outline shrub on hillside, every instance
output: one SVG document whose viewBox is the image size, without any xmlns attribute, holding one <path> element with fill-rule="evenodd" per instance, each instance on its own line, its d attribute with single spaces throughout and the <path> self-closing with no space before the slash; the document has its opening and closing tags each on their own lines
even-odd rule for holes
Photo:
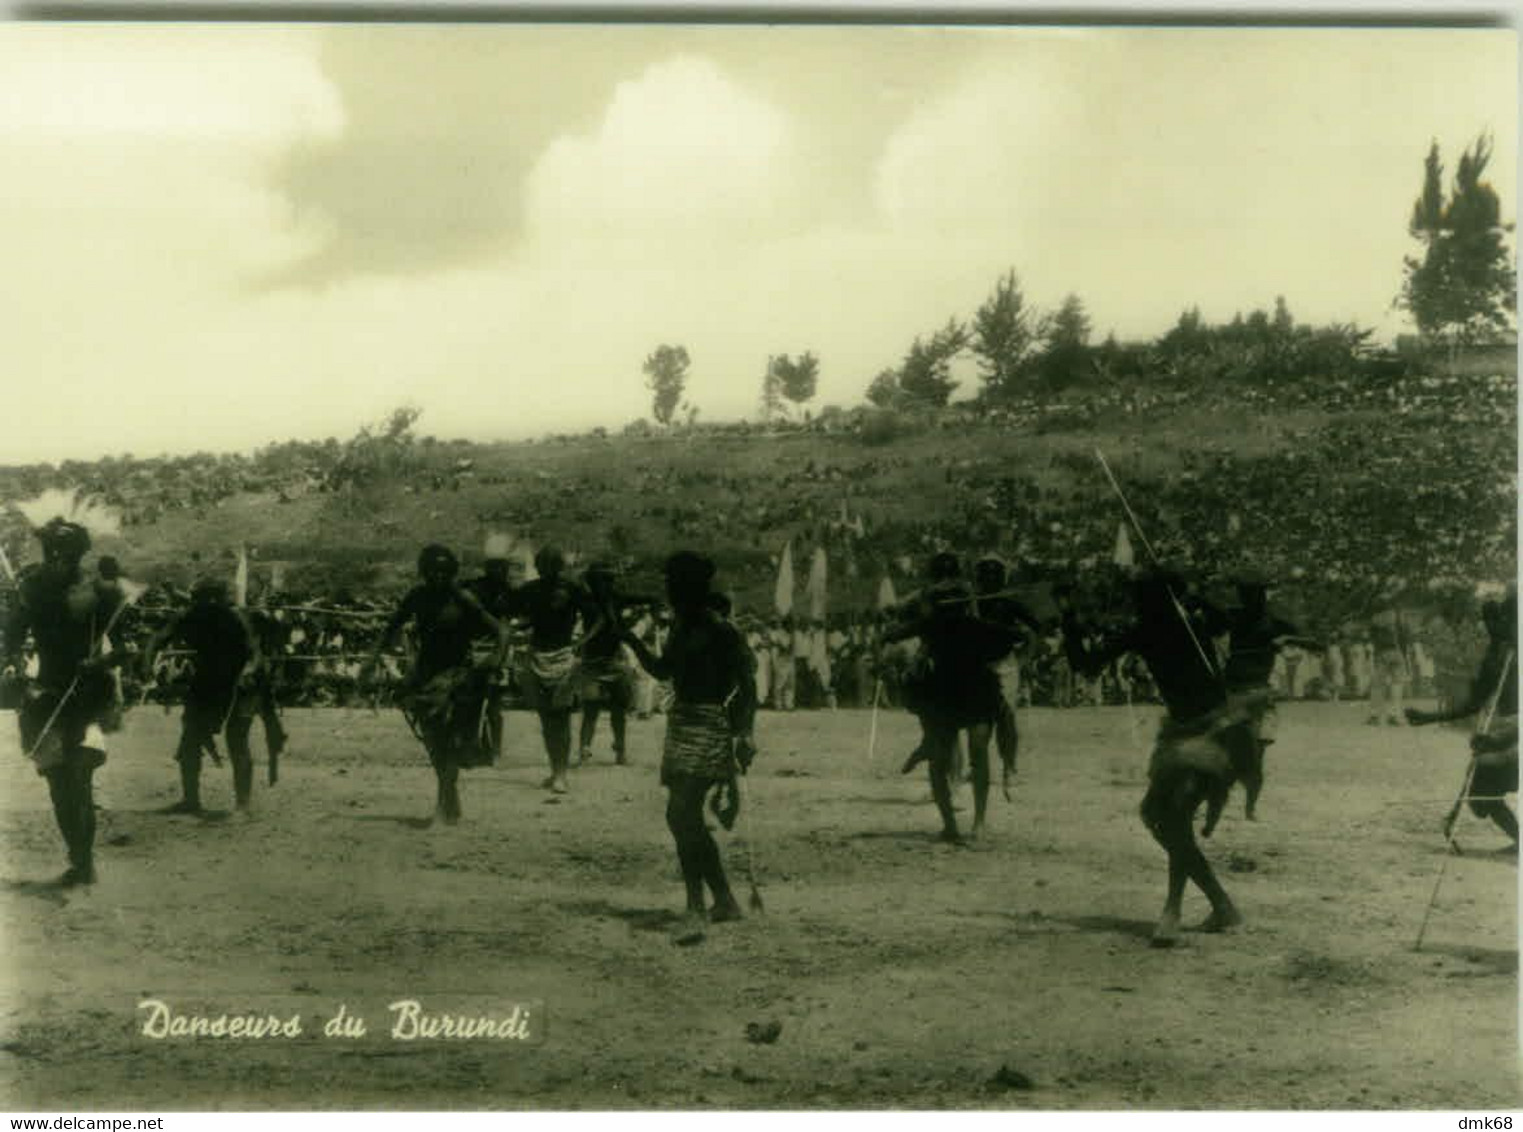
<svg viewBox="0 0 1523 1132">
<path fill-rule="evenodd" d="M 641 418 L 627 424 L 622 431 L 622 435 L 628 438 L 643 439 L 652 437 L 657 432 L 654 427 L 646 418 Z"/>
<path fill-rule="evenodd" d="M 907 414 L 893 409 L 877 409 L 865 414 L 859 435 L 863 443 L 870 446 L 879 446 L 891 443 L 915 431 Z"/>
</svg>

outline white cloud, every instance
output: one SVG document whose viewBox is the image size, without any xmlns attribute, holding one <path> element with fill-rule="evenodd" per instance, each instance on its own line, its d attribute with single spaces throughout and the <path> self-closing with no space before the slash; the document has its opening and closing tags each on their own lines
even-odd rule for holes
<svg viewBox="0 0 1523 1132">
<path fill-rule="evenodd" d="M 529 226 L 534 237 L 545 242 L 608 242 L 633 238 L 657 244 L 666 240 L 707 241 L 719 232 L 730 238 L 742 237 L 751 227 L 766 226 L 784 198 L 789 132 L 785 118 L 771 105 L 734 84 L 715 64 L 701 57 L 675 57 L 651 67 L 639 79 L 619 85 L 597 130 L 591 135 L 564 137 L 553 143 L 530 175 L 528 195 Z"/>
<path fill-rule="evenodd" d="M 1030 61 L 996 73 L 975 76 L 918 109 L 888 141 L 876 172 L 875 197 L 880 216 L 894 229 L 948 232 L 1007 231 L 1034 211 L 1051 188 L 1076 111 L 1075 100 L 1058 68 Z"/>
<path fill-rule="evenodd" d="M 1494 182 L 1511 201 L 1516 127 L 1510 38 L 1459 51 L 1436 33 L 1398 43 L 1367 32 L 1318 48 L 1258 48 L 1261 33 L 1228 33 L 1191 51 L 1177 37 L 1083 36 L 1027 47 L 993 34 L 979 70 L 958 66 L 877 117 L 881 89 L 792 84 L 784 66 L 759 59 L 749 87 L 702 55 L 673 56 L 622 84 L 587 132 L 552 141 L 527 178 L 527 244 L 467 269 L 352 277 L 328 287 L 261 292 L 245 285 L 309 253 L 322 234 L 271 190 L 270 161 L 286 148 L 342 128 L 345 115 L 301 29 L 151 29 L 152 35 L 25 27 L 0 34 L 0 300 L 6 308 L 8 373 L 38 396 L 13 400 L 7 458 L 44 459 L 106 451 L 244 447 L 290 436 L 344 435 L 403 400 L 422 406 L 424 432 L 485 438 L 625 422 L 650 411 L 639 363 L 661 341 L 684 343 L 693 355 L 692 397 L 708 420 L 752 411 L 768 353 L 813 350 L 823 359 L 819 402 L 856 403 L 872 374 L 898 360 L 913 337 L 975 310 L 1003 269 L 1016 266 L 1036 304 L 1051 308 L 1070 290 L 1086 300 L 1099 334 L 1157 335 L 1189 304 L 1218 319 L 1283 294 L 1298 318 L 1378 320 L 1398 286 L 1406 220 L 1429 136 L 1441 139 L 1451 171 L 1460 146 L 1486 125 L 1497 133 Z M 407 107 L 411 87 L 376 68 L 373 109 L 445 202 L 492 187 L 456 137 L 445 147 Z M 358 239 L 388 239 L 397 211 L 418 204 L 395 178 L 357 175 L 341 191 L 364 195 Z M 52 86 L 88 72 L 99 91 L 50 108 Z M 875 166 L 874 212 L 858 216 L 863 180 L 876 137 L 887 137 Z M 503 69 L 501 102 L 512 106 L 520 76 Z M 59 36 L 59 52 L 40 50 L 42 31 Z M 858 139 L 849 161 L 828 143 Z"/>
<path fill-rule="evenodd" d="M 8 27 L 0 37 L 0 139 L 84 139 L 123 134 L 158 139 L 251 140 L 284 143 L 294 136 L 331 136 L 343 128 L 343 108 L 316 66 L 312 34 L 299 30 L 245 29 L 238 34 L 219 37 L 212 49 L 203 30 L 161 26 L 76 29 L 63 24 Z"/>
</svg>

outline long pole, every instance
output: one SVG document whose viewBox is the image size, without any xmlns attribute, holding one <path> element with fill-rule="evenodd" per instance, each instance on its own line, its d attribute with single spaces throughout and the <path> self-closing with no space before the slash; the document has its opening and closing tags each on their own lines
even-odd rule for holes
<svg viewBox="0 0 1523 1132">
<path fill-rule="evenodd" d="M 58 702 L 28 754 L 28 758 L 34 758 L 59 716 L 61 712 L 76 690 L 79 682 L 79 677 L 77 673 Z M 94 653 L 99 641 L 108 638 L 117 621 L 128 606 L 134 603 L 132 598 L 126 598 L 113 612 L 100 636 L 91 645 L 91 653 Z"/>
<path fill-rule="evenodd" d="M 1097 448 L 1095 454 L 1110 483 L 1117 495 L 1137 535 L 1154 566 L 1159 567 L 1161 563 L 1102 452 Z M 1173 606 L 1208 672 L 1215 676 L 1219 676 L 1216 665 L 1210 658 L 1195 632 L 1188 615 L 1171 587 L 1166 586 L 1166 591 Z"/>
<path fill-rule="evenodd" d="M 1414 951 L 1420 951 L 1450 860 L 1461 852 L 1453 836 L 1453 827 L 1460 811 L 1469 796 L 1477 759 L 1473 753 L 1467 766 L 1467 770 L 1460 794 L 1446 818 L 1444 829 L 1447 849 L 1427 905 L 1414 946 Z M 1488 733 L 1514 660 L 1514 653 L 1509 649 L 1503 666 L 1501 676 L 1475 733 L 1478 737 Z"/>
<path fill-rule="evenodd" d="M 1475 732 L 1476 736 L 1484 736 L 1489 733 L 1501 695 L 1511 670 L 1514 658 L 1513 652 L 1509 649 L 1503 666 L 1501 676 L 1490 698 L 1485 712 Z M 1477 757 L 1472 755 L 1467 766 L 1467 771 L 1460 793 L 1445 820 L 1444 831 L 1446 839 L 1453 843 L 1452 831 L 1459 814 L 1469 794 L 1476 764 Z"/>
<path fill-rule="evenodd" d="M 882 687 L 882 681 L 879 677 L 875 682 L 870 721 L 870 731 L 868 747 L 868 762 L 870 766 L 874 760 L 876 733 L 877 733 L 879 704 Z"/>
</svg>

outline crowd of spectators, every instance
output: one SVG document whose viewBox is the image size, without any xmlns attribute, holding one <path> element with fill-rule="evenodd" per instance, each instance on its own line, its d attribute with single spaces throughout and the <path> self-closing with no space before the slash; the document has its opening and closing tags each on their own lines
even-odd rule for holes
<svg viewBox="0 0 1523 1132">
<path fill-rule="evenodd" d="M 917 660 L 915 640 L 885 644 L 883 638 L 898 614 L 889 608 L 823 617 L 738 615 L 737 620 L 757 661 L 757 695 L 763 708 L 782 711 L 902 706 L 904 686 Z M 369 675 L 364 666 L 379 641 L 392 607 L 381 600 L 349 597 L 315 599 L 269 591 L 244 611 L 252 629 L 258 634 L 278 702 L 290 707 L 374 707 L 390 704 L 410 664 L 413 643 L 405 638 L 401 652 L 383 653 L 381 672 Z M 1091 680 L 1072 672 L 1067 662 L 1060 628 L 1043 586 L 1027 586 L 1024 597 L 1045 623 L 1045 632 L 1031 632 L 1019 648 L 1022 706 L 1060 707 L 1156 703 L 1156 694 L 1145 667 L 1134 657 L 1124 657 Z M 1325 653 L 1287 648 L 1275 667 L 1272 684 L 1284 699 L 1353 700 L 1369 697 L 1375 655 L 1368 621 L 1350 620 L 1324 637 Z M 1407 613 L 1409 693 L 1416 696 L 1452 695 L 1472 666 L 1481 635 L 1475 626 L 1451 626 L 1442 616 Z M 178 705 L 190 678 L 189 654 L 171 647 L 158 653 L 151 673 L 130 662 L 123 667 L 125 702 L 134 705 Z M 161 584 L 147 590 L 123 621 L 129 654 L 138 654 L 149 638 L 189 607 L 189 593 Z M 1088 624 L 1105 627 L 1107 616 L 1125 616 L 1101 604 L 1115 596 L 1119 572 L 1103 571 L 1075 594 Z M 669 625 L 668 611 L 658 605 L 636 603 L 625 607 L 628 626 L 659 652 Z M 636 710 L 642 716 L 661 713 L 670 695 L 625 654 Z M 508 707 L 516 706 L 515 661 L 529 639 L 525 628 L 514 624 L 505 682 Z M 1225 639 L 1213 643 L 1224 657 Z"/>
<path fill-rule="evenodd" d="M 615 440 L 555 438 L 514 451 L 512 471 L 475 445 L 411 439 L 408 419 L 346 441 L 287 442 L 256 453 L 0 468 L 0 498 L 17 499 L 61 487 L 91 495 L 121 513 L 124 541 L 172 510 L 196 514 L 248 493 L 277 501 L 312 495 L 337 497 L 380 481 L 404 495 L 466 491 L 482 501 L 477 519 L 565 543 L 567 530 L 589 532 L 639 590 L 658 593 L 660 556 L 682 544 L 714 555 L 741 616 L 770 613 L 780 547 L 791 538 L 798 562 L 817 545 L 829 554 L 832 610 L 856 610 L 807 629 L 824 634 L 831 682 L 795 681 L 806 702 L 864 703 L 863 669 L 893 702 L 893 664 L 868 647 L 876 592 L 884 576 L 907 592 L 930 552 L 1000 553 L 1022 584 L 1104 588 L 1124 511 L 1094 459 L 1093 436 L 1123 436 L 1145 416 L 1153 428 L 1184 420 L 1177 443 L 1160 452 L 1117 447 L 1111 461 L 1156 552 L 1195 577 L 1222 577 L 1248 562 L 1276 580 L 1285 614 L 1313 635 L 1355 644 L 1374 595 L 1393 592 L 1425 627 L 1438 668 L 1466 665 L 1478 616 L 1474 584 L 1514 576 L 1516 529 L 1515 378 L 1412 373 L 1377 381 L 1350 377 L 1209 387 L 1111 383 L 1056 397 L 1006 398 L 997 407 L 956 404 L 923 418 L 892 409 L 827 410 L 807 420 L 696 427 L 686 437 L 709 441 L 833 437 L 831 444 L 794 445 L 787 460 L 757 458 L 755 445 L 733 447 L 734 461 L 672 436 L 645 442 Z M 292 704 L 360 703 L 358 671 L 404 578 L 355 596 L 308 585 L 301 596 L 274 592 L 262 597 L 280 639 L 283 696 Z M 1103 678 L 1099 690 L 1071 684 L 1050 644 L 1027 657 L 1029 695 L 1034 703 L 1147 698 L 1146 683 L 1137 672 Z M 1273 419 L 1273 437 L 1204 434 L 1189 422 L 1254 418 Z M 184 593 L 164 583 L 142 603 L 144 628 L 182 604 Z M 1011 460 L 1006 436 L 1048 434 L 1042 462 Z M 172 697 L 174 656 L 147 692 L 148 699 Z M 891 418 L 904 445 L 880 446 L 873 430 Z M 0 531 L 16 556 L 25 533 Z"/>
</svg>

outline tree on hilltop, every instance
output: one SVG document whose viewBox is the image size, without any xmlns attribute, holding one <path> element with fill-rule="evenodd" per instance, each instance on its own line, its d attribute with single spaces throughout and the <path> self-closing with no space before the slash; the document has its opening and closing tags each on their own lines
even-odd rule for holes
<svg viewBox="0 0 1523 1132">
<path fill-rule="evenodd" d="M 760 401 L 762 419 L 769 422 L 782 415 L 784 411 L 783 405 L 782 384 L 773 364 L 775 359 L 770 357 L 763 377 L 762 390 Z"/>
<path fill-rule="evenodd" d="M 1058 388 L 1082 379 L 1091 371 L 1089 343 L 1091 324 L 1080 297 L 1069 293 L 1058 310 L 1045 321 L 1042 336 L 1043 346 L 1035 364 L 1048 388 Z"/>
<path fill-rule="evenodd" d="M 803 405 L 816 395 L 819 370 L 819 359 L 811 352 L 806 351 L 796 361 L 786 354 L 769 357 L 767 380 L 771 389 L 778 395 L 797 405 Z"/>
<path fill-rule="evenodd" d="M 1493 153 L 1491 140 L 1483 135 L 1461 154 L 1449 197 L 1445 200 L 1442 189 L 1443 168 L 1437 142 L 1433 142 L 1425 160 L 1423 185 L 1408 225 L 1409 235 L 1423 244 L 1422 255 L 1404 257 L 1404 283 L 1396 305 L 1410 313 L 1424 339 L 1447 341 L 1451 348 L 1509 330 L 1516 299 L 1515 270 L 1505 236 L 1515 228 L 1501 219 L 1501 202 L 1494 188 L 1482 179 Z"/>
<path fill-rule="evenodd" d="M 865 394 L 867 401 L 880 408 L 890 408 L 902 401 L 903 395 L 898 372 L 890 368 L 879 372 L 869 384 Z"/>
<path fill-rule="evenodd" d="M 952 317 L 945 326 L 927 339 L 917 336 L 907 352 L 898 374 L 900 388 L 906 396 L 918 402 L 938 408 L 946 406 L 958 383 L 950 378 L 950 362 L 969 345 L 969 333 L 966 325 Z"/>
<path fill-rule="evenodd" d="M 685 347 L 663 344 L 647 357 L 643 366 L 647 386 L 653 393 L 652 413 L 659 424 L 669 426 L 683 396 L 690 365 L 690 357 Z"/>
<path fill-rule="evenodd" d="M 1033 324 L 1033 312 L 1027 305 L 1016 274 L 1013 268 L 998 280 L 994 290 L 974 316 L 971 343 L 972 352 L 977 357 L 986 396 L 1005 399 L 1015 393 L 1028 365 L 1038 338 L 1037 329 Z"/>
</svg>

